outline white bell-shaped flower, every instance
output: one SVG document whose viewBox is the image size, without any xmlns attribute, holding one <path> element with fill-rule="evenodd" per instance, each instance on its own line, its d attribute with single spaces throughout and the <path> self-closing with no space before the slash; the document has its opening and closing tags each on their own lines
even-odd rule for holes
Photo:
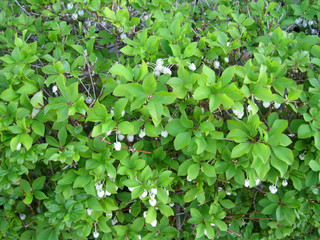
<svg viewBox="0 0 320 240">
<path fill-rule="evenodd" d="M 123 118 L 125 114 L 125 110 L 122 110 L 121 115 Z"/>
<path fill-rule="evenodd" d="M 220 64 L 218 60 L 217 59 L 214 63 L 214 68 L 217 69 L 220 67 Z"/>
<path fill-rule="evenodd" d="M 120 37 L 122 40 L 128 37 L 127 36 L 125 33 L 121 33 Z"/>
<path fill-rule="evenodd" d="M 119 142 L 115 142 L 114 144 L 114 148 L 116 151 L 120 151 L 121 149 L 121 143 Z"/>
<path fill-rule="evenodd" d="M 73 13 L 72 16 L 73 20 L 77 20 L 78 16 L 78 14 L 77 13 Z"/>
<path fill-rule="evenodd" d="M 168 132 L 165 130 L 164 130 L 161 132 L 161 136 L 165 138 L 168 136 Z"/>
<path fill-rule="evenodd" d="M 162 66 L 164 63 L 163 59 L 159 58 L 158 60 L 157 58 L 156 65 L 158 66 Z"/>
<path fill-rule="evenodd" d="M 139 136 L 140 138 L 144 138 L 146 135 L 145 131 L 146 130 L 142 129 L 141 128 Z"/>
<path fill-rule="evenodd" d="M 157 223 L 157 222 L 156 218 L 151 224 L 152 227 L 156 227 Z"/>
<path fill-rule="evenodd" d="M 188 67 L 191 71 L 195 71 L 196 69 L 196 65 L 194 63 L 190 63 Z"/>
<path fill-rule="evenodd" d="M 259 185 L 261 181 L 259 178 L 256 178 L 255 181 L 256 185 Z"/>
<path fill-rule="evenodd" d="M 21 147 L 21 143 L 18 143 L 17 147 L 16 148 L 17 151 L 20 151 Z"/>
<path fill-rule="evenodd" d="M 79 11 L 78 9 L 78 14 L 79 16 L 83 16 L 84 14 L 84 12 L 81 8 Z"/>
<path fill-rule="evenodd" d="M 92 209 L 88 208 L 86 209 L 87 211 L 88 216 L 90 216 L 92 212 Z"/>
<path fill-rule="evenodd" d="M 20 218 L 22 221 L 26 219 L 26 215 L 24 214 L 20 214 Z"/>
<path fill-rule="evenodd" d="M 145 198 L 148 194 L 148 191 L 145 189 L 143 193 L 140 195 L 140 199 L 141 199 Z"/>
<path fill-rule="evenodd" d="M 157 188 L 153 188 L 149 191 L 151 191 L 151 193 L 157 195 Z"/>
<path fill-rule="evenodd" d="M 250 185 L 250 181 L 248 177 L 247 179 L 245 179 L 244 187 L 245 185 L 245 187 L 249 187 Z"/>
<path fill-rule="evenodd" d="M 134 136 L 132 135 L 127 135 L 127 138 L 129 142 L 133 142 L 134 138 Z"/>
<path fill-rule="evenodd" d="M 263 102 L 263 104 L 264 108 L 268 108 L 270 106 L 270 102 Z"/>
<path fill-rule="evenodd" d="M 93 234 L 93 235 L 94 238 L 98 238 L 99 236 L 99 234 L 96 230 Z"/>
<path fill-rule="evenodd" d="M 73 3 L 68 3 L 67 5 L 67 9 L 70 10 L 72 10 L 74 6 Z"/>
<path fill-rule="evenodd" d="M 97 189 L 97 194 L 99 198 L 100 198 L 104 197 L 105 193 L 104 190 L 100 189 L 98 191 Z"/>
<path fill-rule="evenodd" d="M 278 193 L 277 192 L 278 190 L 276 186 L 275 185 L 271 185 L 270 187 L 269 185 L 269 189 L 272 194 Z"/>
<path fill-rule="evenodd" d="M 55 93 L 57 92 L 58 88 L 55 84 L 52 88 L 52 92 Z"/>
<path fill-rule="evenodd" d="M 286 187 L 288 184 L 287 178 L 286 180 L 285 178 L 282 182 L 282 186 Z"/>
<path fill-rule="evenodd" d="M 157 203 L 156 199 L 149 199 L 149 203 L 153 208 Z"/>
<path fill-rule="evenodd" d="M 129 191 L 131 191 L 131 192 L 137 187 L 128 187 Z"/>
<path fill-rule="evenodd" d="M 118 140 L 121 141 L 124 139 L 124 135 L 120 134 L 118 134 Z"/>
<path fill-rule="evenodd" d="M 224 59 L 227 64 L 229 62 L 229 58 L 227 57 L 224 58 Z"/>
<path fill-rule="evenodd" d="M 162 72 L 164 73 L 162 74 L 167 74 L 171 75 L 172 74 L 171 70 L 167 67 L 164 67 Z"/>
<path fill-rule="evenodd" d="M 105 196 L 111 196 L 111 193 L 106 190 L 105 191 Z"/>
<path fill-rule="evenodd" d="M 300 154 L 299 157 L 300 160 L 304 160 L 305 159 L 305 155 L 304 154 Z"/>
<path fill-rule="evenodd" d="M 277 109 L 282 105 L 280 104 L 275 102 L 274 104 L 274 108 Z"/>
</svg>

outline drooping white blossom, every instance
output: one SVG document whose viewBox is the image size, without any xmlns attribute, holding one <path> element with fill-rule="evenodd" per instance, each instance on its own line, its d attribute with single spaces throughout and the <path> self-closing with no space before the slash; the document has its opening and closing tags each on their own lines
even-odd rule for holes
<svg viewBox="0 0 320 240">
<path fill-rule="evenodd" d="M 98 238 L 99 236 L 99 234 L 96 230 L 93 234 L 93 235 L 94 238 Z"/>
<path fill-rule="evenodd" d="M 224 60 L 227 64 L 229 62 L 229 58 L 227 57 L 225 57 Z"/>
<path fill-rule="evenodd" d="M 20 214 L 20 218 L 22 221 L 26 219 L 26 215 L 24 214 Z"/>
<path fill-rule="evenodd" d="M 83 16 L 84 14 L 84 12 L 81 8 L 79 11 L 78 9 L 78 14 L 79 16 Z"/>
<path fill-rule="evenodd" d="M 20 151 L 21 147 L 21 143 L 18 143 L 17 147 L 16 148 L 17 151 Z"/>
<path fill-rule="evenodd" d="M 118 140 L 121 141 L 124 139 L 124 135 L 120 134 L 118 134 Z"/>
<path fill-rule="evenodd" d="M 216 60 L 214 63 L 214 68 L 217 69 L 221 66 L 220 65 L 219 61 Z"/>
<path fill-rule="evenodd" d="M 120 151 L 121 149 L 121 142 L 115 142 L 114 144 L 114 148 L 116 151 Z"/>
<path fill-rule="evenodd" d="M 109 191 L 105 190 L 105 196 L 111 196 L 111 193 Z"/>
<path fill-rule="evenodd" d="M 93 209 L 88 208 L 86 209 L 87 211 L 88 216 L 91 216 L 92 210 Z"/>
<path fill-rule="evenodd" d="M 282 182 L 282 186 L 286 187 L 288 184 L 287 178 L 286 180 L 285 178 Z"/>
<path fill-rule="evenodd" d="M 156 227 L 157 223 L 157 222 L 156 218 L 151 224 L 152 227 Z"/>
<path fill-rule="evenodd" d="M 266 108 L 268 108 L 270 106 L 270 102 L 263 102 L 263 106 Z"/>
<path fill-rule="evenodd" d="M 164 130 L 161 132 L 161 136 L 165 138 L 168 136 L 168 132 L 165 130 Z"/>
<path fill-rule="evenodd" d="M 127 135 L 127 138 L 129 142 L 133 142 L 134 138 L 134 136 L 132 135 Z"/>
<path fill-rule="evenodd" d="M 164 73 L 162 74 L 167 74 L 171 75 L 172 73 L 170 69 L 171 68 L 165 67 L 164 67 L 162 72 Z"/>
<path fill-rule="evenodd" d="M 57 92 L 58 88 L 55 84 L 52 88 L 52 92 L 55 93 Z"/>
<path fill-rule="evenodd" d="M 97 189 L 97 194 L 99 198 L 100 198 L 104 197 L 105 193 L 104 190 L 100 189 L 98 191 Z"/>
<path fill-rule="evenodd" d="M 270 187 L 269 185 L 269 189 L 272 194 L 278 193 L 277 192 L 278 190 L 276 186 L 275 185 L 271 185 Z"/>
<path fill-rule="evenodd" d="M 72 4 L 71 2 L 67 4 L 67 8 L 68 10 L 72 10 L 74 6 L 73 3 Z"/>
<path fill-rule="evenodd" d="M 246 179 L 245 180 L 244 186 L 246 187 L 249 187 L 250 183 L 250 181 L 248 178 Z"/>
<path fill-rule="evenodd" d="M 188 67 L 191 71 L 195 71 L 196 69 L 196 65 L 194 63 L 190 63 Z"/>
<path fill-rule="evenodd" d="M 145 131 L 146 130 L 142 129 L 141 128 L 139 136 L 140 138 L 144 138 L 146 135 Z"/>
<path fill-rule="evenodd" d="M 255 181 L 256 185 L 259 185 L 261 181 L 259 178 L 256 178 Z"/>
<path fill-rule="evenodd" d="M 280 104 L 275 102 L 274 104 L 274 108 L 277 109 L 282 105 Z"/>
<path fill-rule="evenodd" d="M 149 199 L 149 203 L 153 208 L 155 206 L 157 202 L 156 199 L 152 198 L 154 199 Z"/>
</svg>

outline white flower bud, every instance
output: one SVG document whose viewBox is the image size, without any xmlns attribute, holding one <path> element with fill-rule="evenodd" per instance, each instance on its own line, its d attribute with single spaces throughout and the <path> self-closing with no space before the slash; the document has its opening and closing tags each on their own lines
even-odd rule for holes
<svg viewBox="0 0 320 240">
<path fill-rule="evenodd" d="M 115 219 L 112 219 L 112 225 L 114 225 L 118 222 L 117 218 L 113 218 Z"/>
<path fill-rule="evenodd" d="M 152 227 L 156 227 L 157 223 L 157 222 L 156 218 L 151 224 Z"/>
<path fill-rule="evenodd" d="M 151 191 L 151 193 L 157 195 L 157 188 L 152 188 Z"/>
<path fill-rule="evenodd" d="M 100 184 L 100 182 L 96 182 L 98 183 L 95 183 L 95 187 L 97 191 L 102 189 L 103 185 L 104 184 Z"/>
<path fill-rule="evenodd" d="M 33 110 L 31 114 L 31 117 L 33 120 L 40 111 L 40 109 L 34 108 L 33 109 Z"/>
<path fill-rule="evenodd" d="M 112 194 L 106 190 L 105 191 L 105 196 L 110 196 Z"/>
<path fill-rule="evenodd" d="M 230 42 L 227 42 L 227 47 L 231 46 L 230 45 Z"/>
<path fill-rule="evenodd" d="M 87 207 L 87 212 L 88 216 L 90 216 L 92 212 L 92 209 L 88 208 Z"/>
<path fill-rule="evenodd" d="M 143 193 L 141 194 L 140 199 L 144 198 L 148 195 L 148 191 L 145 189 Z"/>
<path fill-rule="evenodd" d="M 224 189 L 222 187 L 218 187 L 218 192 L 222 191 Z"/>
<path fill-rule="evenodd" d="M 274 104 L 274 108 L 278 109 L 281 105 L 281 104 L 275 102 Z"/>
<path fill-rule="evenodd" d="M 156 65 L 158 66 L 162 66 L 164 63 L 163 59 L 159 58 L 158 60 L 157 58 Z"/>
<path fill-rule="evenodd" d="M 287 178 L 286 180 L 285 178 L 282 182 L 282 186 L 286 187 L 288 184 Z"/>
<path fill-rule="evenodd" d="M 116 151 L 120 151 L 121 149 L 121 143 L 119 142 L 115 142 L 114 144 L 114 148 Z"/>
<path fill-rule="evenodd" d="M 156 199 L 149 199 L 149 203 L 153 208 L 155 206 L 157 202 Z"/>
<path fill-rule="evenodd" d="M 225 191 L 226 195 L 231 195 L 231 193 L 227 191 Z"/>
<path fill-rule="evenodd" d="M 160 75 L 161 74 L 160 71 L 158 71 L 154 70 L 153 73 L 156 78 L 158 78 Z"/>
<path fill-rule="evenodd" d="M 67 9 L 70 10 L 72 10 L 74 6 L 73 3 L 68 3 L 67 5 Z"/>
<path fill-rule="evenodd" d="M 26 219 L 26 215 L 24 214 L 20 214 L 20 218 L 22 221 Z"/>
<path fill-rule="evenodd" d="M 119 33 L 123 33 L 124 29 L 123 27 L 119 27 L 118 30 Z"/>
<path fill-rule="evenodd" d="M 195 71 L 196 69 L 196 65 L 194 63 L 191 63 L 191 65 L 190 63 L 188 67 L 191 71 Z"/>
<path fill-rule="evenodd" d="M 259 185 L 261 181 L 259 178 L 256 178 L 255 181 L 256 185 Z"/>
<path fill-rule="evenodd" d="M 100 198 L 104 197 L 105 193 L 104 190 L 100 189 L 98 191 L 97 189 L 97 194 L 99 198 Z"/>
<path fill-rule="evenodd" d="M 144 15 L 142 19 L 143 21 L 147 21 L 149 17 L 149 15 L 147 14 L 145 15 Z"/>
<path fill-rule="evenodd" d="M 131 192 L 137 187 L 128 187 L 128 188 Z"/>
<path fill-rule="evenodd" d="M 278 190 L 276 186 L 275 185 L 271 185 L 270 187 L 269 185 L 269 189 L 272 194 L 278 193 L 277 192 Z"/>
<path fill-rule="evenodd" d="M 118 134 L 118 140 L 121 141 L 124 139 L 124 135 L 120 134 Z"/>
<path fill-rule="evenodd" d="M 250 105 L 248 105 L 247 108 L 248 113 L 250 113 L 252 110 L 252 106 Z"/>
<path fill-rule="evenodd" d="M 81 8 L 79 11 L 78 9 L 78 14 L 79 16 L 83 16 L 84 14 L 84 12 Z"/>
<path fill-rule="evenodd" d="M 93 235 L 94 238 L 98 238 L 99 236 L 99 234 L 96 230 L 93 234 Z"/>
<path fill-rule="evenodd" d="M 304 160 L 305 159 L 305 155 L 304 154 L 300 154 L 299 156 L 300 160 Z"/>
<path fill-rule="evenodd" d="M 301 24 L 302 20 L 302 18 L 297 18 L 295 21 L 296 24 L 299 25 Z"/>
<path fill-rule="evenodd" d="M 137 238 L 140 240 L 142 239 L 140 234 L 139 236 L 138 234 Z"/>
<path fill-rule="evenodd" d="M 270 102 L 263 102 L 263 104 L 264 108 L 268 108 L 270 106 Z"/>
<path fill-rule="evenodd" d="M 224 59 L 227 64 L 229 62 L 229 58 L 227 57 L 224 58 Z"/>
<path fill-rule="evenodd" d="M 165 130 L 164 130 L 161 132 L 161 136 L 165 138 L 168 136 L 168 132 Z"/>
<path fill-rule="evenodd" d="M 218 69 L 220 65 L 219 61 L 216 60 L 214 63 L 214 68 L 217 69 Z"/>
<path fill-rule="evenodd" d="M 77 21 L 78 15 L 77 13 L 73 13 L 72 16 L 72 17 L 75 21 L 76 19 Z"/>
<path fill-rule="evenodd" d="M 147 212 L 146 210 L 144 213 L 143 211 L 143 217 L 146 218 Z"/>
<path fill-rule="evenodd" d="M 55 84 L 52 88 L 52 92 L 55 93 L 57 92 L 58 88 Z"/>
<path fill-rule="evenodd" d="M 120 38 L 123 39 L 127 38 L 127 35 L 125 33 L 121 33 Z"/>
<path fill-rule="evenodd" d="M 248 178 L 246 179 L 245 180 L 244 186 L 246 187 L 249 187 L 250 183 L 250 181 Z"/>
<path fill-rule="evenodd" d="M 164 73 L 162 74 L 167 74 L 171 75 L 172 74 L 171 70 L 167 67 L 164 67 L 162 72 Z"/>
<path fill-rule="evenodd" d="M 133 142 L 134 138 L 134 136 L 132 135 L 127 135 L 127 138 L 129 142 Z"/>
<path fill-rule="evenodd" d="M 140 138 L 144 138 L 146 134 L 144 129 L 141 129 L 140 132 L 139 136 Z"/>
<path fill-rule="evenodd" d="M 93 100 L 92 98 L 88 96 L 85 100 L 85 101 L 87 104 L 91 104 Z"/>
<path fill-rule="evenodd" d="M 18 143 L 17 147 L 16 148 L 17 151 L 20 151 L 21 147 L 21 143 Z"/>
<path fill-rule="evenodd" d="M 124 109 L 121 113 L 122 118 L 125 114 L 125 110 Z"/>
<path fill-rule="evenodd" d="M 174 206 L 174 203 L 170 203 L 169 206 L 172 207 Z"/>
</svg>

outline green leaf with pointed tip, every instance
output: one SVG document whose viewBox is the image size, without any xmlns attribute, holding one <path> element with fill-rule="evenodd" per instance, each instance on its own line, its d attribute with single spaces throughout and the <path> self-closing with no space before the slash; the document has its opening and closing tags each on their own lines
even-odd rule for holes
<svg viewBox="0 0 320 240">
<path fill-rule="evenodd" d="M 177 135 L 174 141 L 174 146 L 176 150 L 179 150 L 187 146 L 187 144 L 188 146 L 191 140 L 191 137 L 192 133 L 190 132 L 182 132 L 178 134 Z"/>
<path fill-rule="evenodd" d="M 161 116 L 163 112 L 163 106 L 158 100 L 151 98 L 153 99 L 150 99 L 148 104 L 147 107 L 149 112 L 151 116 L 155 126 L 158 126 L 160 124 L 161 120 Z"/>
<path fill-rule="evenodd" d="M 210 91 L 209 87 L 205 86 L 199 86 L 195 91 L 193 95 L 193 98 L 196 100 L 201 100 L 209 97 L 210 92 L 211 94 L 211 89 Z"/>
<path fill-rule="evenodd" d="M 111 74 L 118 75 L 124 77 L 124 78 L 128 83 L 128 81 L 132 81 L 133 80 L 133 76 L 132 71 L 125 67 L 124 65 L 120 64 L 115 64 L 115 65 L 111 67 L 109 71 Z"/>
<path fill-rule="evenodd" d="M 146 223 L 151 223 L 155 220 L 157 216 L 157 212 L 153 207 L 149 207 L 149 208 L 146 215 Z"/>
</svg>

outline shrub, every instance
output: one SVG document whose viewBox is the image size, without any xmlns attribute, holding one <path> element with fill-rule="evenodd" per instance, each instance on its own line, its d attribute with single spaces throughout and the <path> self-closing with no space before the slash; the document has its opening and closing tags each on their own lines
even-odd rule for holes
<svg viewBox="0 0 320 240">
<path fill-rule="evenodd" d="M 69 2 L 57 0 L 2 0 L 0 16 L 0 133 L 1 138 L 0 193 L 0 232 L 3 239 L 211 239 L 271 239 L 319 237 L 320 208 L 319 203 L 320 139 L 320 76 L 319 1 L 303 1 L 298 4 L 291 0 L 273 2 L 264 0 L 253 1 L 205 0 L 196 1 L 94 0 L 74 0 Z"/>
</svg>

